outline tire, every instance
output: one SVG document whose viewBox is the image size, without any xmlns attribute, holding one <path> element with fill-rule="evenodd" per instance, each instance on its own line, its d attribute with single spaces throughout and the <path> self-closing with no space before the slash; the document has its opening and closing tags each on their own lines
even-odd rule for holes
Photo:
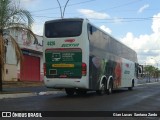
<svg viewBox="0 0 160 120">
<path fill-rule="evenodd" d="M 110 80 L 109 85 L 107 91 L 107 93 L 108 95 L 112 94 L 113 90 L 113 84 Z"/>
<path fill-rule="evenodd" d="M 99 91 L 98 89 L 96 92 L 98 95 L 104 95 L 106 93 L 105 88 L 105 84 L 103 82 Z"/>
<path fill-rule="evenodd" d="M 76 90 L 76 94 L 79 95 L 84 95 L 88 92 L 85 90 Z"/>
<path fill-rule="evenodd" d="M 134 86 L 134 82 L 133 80 L 132 85 L 133 86 L 127 88 L 129 89 L 127 90 L 132 91 Z"/>
<path fill-rule="evenodd" d="M 133 90 L 133 87 L 128 87 L 128 90 L 131 91 Z"/>
<path fill-rule="evenodd" d="M 75 91 L 75 90 L 70 88 L 66 88 L 65 90 L 67 95 L 69 96 L 73 96 Z"/>
</svg>

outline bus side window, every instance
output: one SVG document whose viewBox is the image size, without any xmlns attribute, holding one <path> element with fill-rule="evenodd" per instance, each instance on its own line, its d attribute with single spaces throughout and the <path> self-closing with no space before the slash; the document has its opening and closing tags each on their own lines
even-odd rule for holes
<svg viewBox="0 0 160 120">
<path fill-rule="evenodd" d="M 89 29 L 90 31 L 91 36 L 93 33 L 93 29 L 91 25 Z"/>
<path fill-rule="evenodd" d="M 138 65 L 139 64 L 135 63 L 135 72 L 137 79 L 138 77 Z"/>
<path fill-rule="evenodd" d="M 136 76 L 137 78 L 142 77 L 143 77 L 143 66 L 138 64 L 139 63 L 135 63 Z"/>
</svg>

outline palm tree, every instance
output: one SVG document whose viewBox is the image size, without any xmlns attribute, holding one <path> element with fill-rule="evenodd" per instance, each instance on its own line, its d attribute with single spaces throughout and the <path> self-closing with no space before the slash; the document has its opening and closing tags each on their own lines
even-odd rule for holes
<svg viewBox="0 0 160 120">
<path fill-rule="evenodd" d="M 16 56 L 17 62 L 17 64 L 23 60 L 23 55 L 20 48 L 17 43 L 15 39 L 14 38 L 10 33 L 5 31 L 12 31 L 14 30 L 19 31 L 23 31 L 21 30 L 27 31 L 28 37 L 34 37 L 36 41 L 36 38 L 32 31 L 31 32 L 31 27 L 33 23 L 33 19 L 29 11 L 23 9 L 19 7 L 19 4 L 17 4 L 11 0 L 0 0 L 0 91 L 2 91 L 2 84 L 4 73 L 4 69 L 6 54 L 7 40 L 8 38 L 12 43 L 12 45 L 15 49 Z M 7 39 L 6 38 L 7 35 Z"/>
</svg>

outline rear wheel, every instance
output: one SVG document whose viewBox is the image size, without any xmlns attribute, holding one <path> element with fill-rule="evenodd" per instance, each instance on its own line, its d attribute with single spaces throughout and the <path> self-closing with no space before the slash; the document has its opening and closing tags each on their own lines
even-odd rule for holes
<svg viewBox="0 0 160 120">
<path fill-rule="evenodd" d="M 134 85 L 134 81 L 132 81 L 132 83 L 131 87 L 128 87 L 128 90 L 131 90 L 129 91 L 133 90 Z"/>
<path fill-rule="evenodd" d="M 133 90 L 133 87 L 128 87 L 129 92 L 130 91 Z"/>
<path fill-rule="evenodd" d="M 88 92 L 85 90 L 76 90 L 76 94 L 79 95 L 84 95 Z"/>
<path fill-rule="evenodd" d="M 75 90 L 70 88 L 66 88 L 65 90 L 67 95 L 69 96 L 73 96 L 75 91 Z"/>
<path fill-rule="evenodd" d="M 107 93 L 108 95 L 112 93 L 113 89 L 113 84 L 110 80 L 109 85 L 107 91 Z"/>
<path fill-rule="evenodd" d="M 105 84 L 103 83 L 102 82 L 100 90 L 97 90 L 96 93 L 100 95 L 104 95 L 106 91 L 105 90 Z"/>
</svg>

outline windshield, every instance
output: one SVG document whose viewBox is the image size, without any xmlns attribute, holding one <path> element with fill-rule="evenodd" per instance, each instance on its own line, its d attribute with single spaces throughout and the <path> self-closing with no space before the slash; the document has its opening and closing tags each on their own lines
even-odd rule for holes
<svg viewBox="0 0 160 120">
<path fill-rule="evenodd" d="M 54 21 L 45 23 L 45 36 L 49 38 L 53 38 L 64 37 L 72 37 L 79 36 L 81 34 L 82 30 L 82 21 L 78 20 L 79 21 L 67 20 L 60 20 L 58 21 Z"/>
</svg>

